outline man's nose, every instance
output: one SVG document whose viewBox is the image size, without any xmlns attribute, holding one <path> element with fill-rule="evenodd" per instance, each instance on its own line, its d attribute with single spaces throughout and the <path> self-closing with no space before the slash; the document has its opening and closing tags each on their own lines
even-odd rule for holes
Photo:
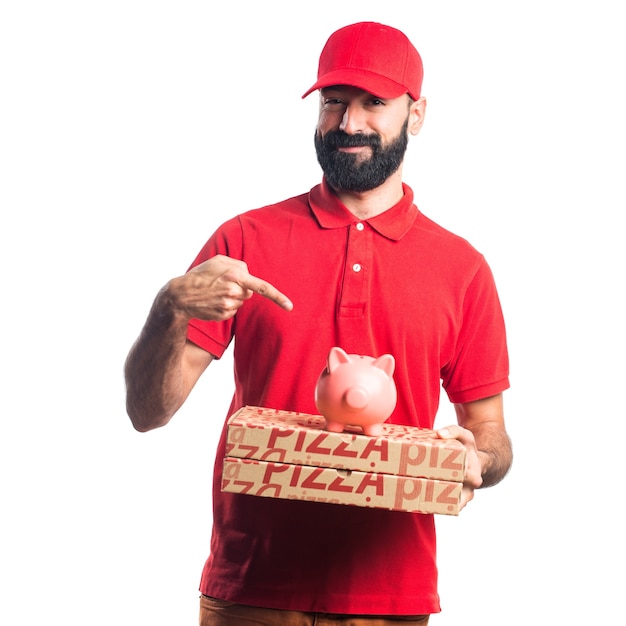
<svg viewBox="0 0 626 626">
<path fill-rule="evenodd" d="M 339 129 L 349 134 L 354 134 L 363 133 L 365 124 L 364 121 L 364 115 L 362 109 L 354 105 L 348 105 L 344 113 Z"/>
</svg>

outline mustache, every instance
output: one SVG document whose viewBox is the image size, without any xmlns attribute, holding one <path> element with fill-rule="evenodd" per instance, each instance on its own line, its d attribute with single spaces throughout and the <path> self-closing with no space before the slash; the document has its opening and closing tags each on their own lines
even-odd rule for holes
<svg viewBox="0 0 626 626">
<path fill-rule="evenodd" d="M 322 142 L 327 148 L 331 149 L 368 146 L 375 149 L 381 147 L 381 138 L 376 134 L 356 134 L 352 135 L 340 130 L 330 131 L 320 138 Z"/>
</svg>

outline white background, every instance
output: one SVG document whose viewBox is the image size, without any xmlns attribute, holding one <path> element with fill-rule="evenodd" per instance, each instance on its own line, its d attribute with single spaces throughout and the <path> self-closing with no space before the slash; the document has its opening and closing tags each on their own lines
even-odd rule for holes
<svg viewBox="0 0 626 626">
<path fill-rule="evenodd" d="M 211 533 L 210 476 L 216 440 L 232 391 L 230 358 L 214 364 L 169 426 L 144 435 L 134 432 L 124 410 L 123 362 L 161 285 L 184 271 L 215 226 L 236 213 L 306 191 L 321 179 L 312 144 L 316 98 L 299 99 L 315 78 L 318 55 L 327 37 L 338 27 L 360 20 L 380 21 L 404 29 L 423 55 L 429 107 L 423 132 L 411 142 L 405 174 L 422 212 L 468 239 L 487 256 L 498 282 L 510 338 L 512 388 L 505 397 L 508 426 L 515 445 L 515 464 L 505 483 L 480 493 L 459 518 L 439 517 L 442 612 L 432 625 L 618 624 L 622 614 L 624 430 L 624 270 L 623 231 L 625 155 L 624 32 L 617 1 L 403 1 L 237 2 L 130 0 L 44 2 L 8 0 L 0 8 L 0 232 L 2 391 L 0 443 L 0 623 L 12 626 L 52 623 L 67 626 L 183 626 L 197 623 L 197 588 Z M 440 424 L 453 419 L 444 397 Z"/>
</svg>

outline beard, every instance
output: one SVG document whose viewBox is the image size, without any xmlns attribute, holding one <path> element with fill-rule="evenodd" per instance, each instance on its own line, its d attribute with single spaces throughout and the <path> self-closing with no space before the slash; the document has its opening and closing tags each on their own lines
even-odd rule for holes
<svg viewBox="0 0 626 626">
<path fill-rule="evenodd" d="M 387 146 L 383 146 L 379 134 L 362 134 L 350 135 L 341 130 L 331 131 L 322 136 L 316 131 L 315 136 L 315 145 L 318 161 L 329 184 L 337 190 L 356 192 L 365 192 L 376 188 L 386 181 L 400 167 L 408 145 L 408 120 L 407 118 L 398 137 Z M 367 159 L 359 155 L 340 152 L 337 147 L 370 146 L 372 155 Z"/>
</svg>

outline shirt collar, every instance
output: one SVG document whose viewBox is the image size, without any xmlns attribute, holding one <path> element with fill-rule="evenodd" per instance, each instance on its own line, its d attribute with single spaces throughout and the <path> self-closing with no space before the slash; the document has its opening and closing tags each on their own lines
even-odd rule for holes
<svg viewBox="0 0 626 626">
<path fill-rule="evenodd" d="M 360 220 L 350 212 L 323 178 L 322 183 L 311 189 L 308 196 L 311 209 L 321 227 L 326 228 L 338 228 L 345 227 L 360 221 L 366 222 L 380 234 L 392 240 L 399 240 L 406 234 L 414 222 L 418 214 L 418 210 L 413 201 L 413 190 L 407 185 L 402 183 L 404 195 L 398 203 L 376 216 L 366 220 Z"/>
</svg>

